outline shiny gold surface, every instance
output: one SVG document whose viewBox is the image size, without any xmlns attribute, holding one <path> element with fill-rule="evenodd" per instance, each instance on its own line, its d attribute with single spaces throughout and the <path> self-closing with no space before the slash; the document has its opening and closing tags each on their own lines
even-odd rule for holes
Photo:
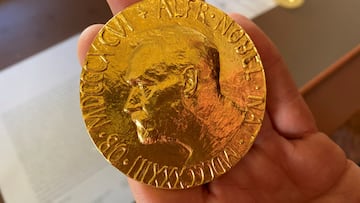
<svg viewBox="0 0 360 203">
<path fill-rule="evenodd" d="M 261 125 L 265 109 L 266 87 L 263 68 L 259 56 L 253 43 L 243 29 L 223 12 L 200 0 L 145 0 L 130 7 L 118 14 L 105 25 L 92 44 L 82 71 L 80 86 L 81 107 L 86 125 L 90 135 L 98 149 L 110 163 L 131 178 L 156 187 L 171 189 L 182 189 L 204 184 L 225 173 L 245 155 L 252 145 Z"/>
<path fill-rule="evenodd" d="M 304 4 L 304 0 L 275 0 L 278 5 L 285 8 L 292 9 L 298 8 L 302 6 Z"/>
</svg>

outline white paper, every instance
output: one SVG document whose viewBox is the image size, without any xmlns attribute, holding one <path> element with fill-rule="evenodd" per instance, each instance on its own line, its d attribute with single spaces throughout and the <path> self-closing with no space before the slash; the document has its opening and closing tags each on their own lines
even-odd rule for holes
<svg viewBox="0 0 360 203">
<path fill-rule="evenodd" d="M 132 202 L 133 199 L 125 178 L 120 172 L 105 161 L 95 148 L 87 134 L 81 115 L 79 104 L 79 77 L 81 69 L 77 61 L 76 47 L 78 34 L 61 43 L 0 72 L 0 188 L 6 202 L 11 203 L 18 203 L 55 202 L 64 203 L 72 202 L 76 203 L 87 202 L 101 203 L 114 202 Z M 260 14 L 272 8 L 275 4 L 267 0 L 228 1 L 210 0 L 209 2 L 229 12 L 238 12 L 250 18 Z"/>
<path fill-rule="evenodd" d="M 125 177 L 105 161 L 97 151 L 87 135 L 81 116 L 79 105 L 78 91 L 80 70 L 76 57 L 76 47 L 78 36 L 74 36 L 62 43 L 1 72 L 0 77 L 0 92 L 5 96 L 0 99 L 0 158 L 1 162 L 0 175 L 0 187 L 6 202 L 133 202 Z"/>
</svg>

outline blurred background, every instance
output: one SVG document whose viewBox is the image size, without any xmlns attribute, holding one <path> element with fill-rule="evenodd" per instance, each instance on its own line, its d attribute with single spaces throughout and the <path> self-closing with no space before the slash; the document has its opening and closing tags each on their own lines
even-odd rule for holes
<svg viewBox="0 0 360 203">
<path fill-rule="evenodd" d="M 28 132 L 35 129 L 27 126 L 38 121 L 40 127 L 44 127 L 42 119 L 33 120 L 37 115 L 45 116 L 48 112 L 28 111 L 37 108 L 35 104 L 44 102 L 42 106 L 70 97 L 67 90 L 61 89 L 57 95 L 37 93 L 38 89 L 51 84 L 55 79 L 59 81 L 49 91 L 54 92 L 54 88 L 71 81 L 77 92 L 77 80 L 80 68 L 76 59 L 76 40 L 80 32 L 89 25 L 96 23 L 105 23 L 112 15 L 105 1 L 67 0 L 0 0 L 0 155 L 0 160 L 7 159 L 0 166 L 0 190 L 8 202 L 17 202 L 16 198 L 11 194 L 12 188 L 19 187 L 19 194 L 30 194 L 35 202 L 45 202 L 56 197 L 56 202 L 78 202 L 75 194 L 81 194 L 92 190 L 96 191 L 96 187 L 84 186 L 78 188 L 88 187 L 93 189 L 79 191 L 74 189 L 68 196 L 55 195 L 54 191 L 36 188 L 30 174 L 31 169 L 23 163 L 25 151 L 16 150 L 16 146 L 29 146 L 21 142 Z M 360 74 L 360 0 L 308 0 L 304 1 L 294 0 L 247 0 L 241 1 L 209 0 L 208 2 L 229 12 L 238 12 L 252 19 L 274 42 L 281 52 L 298 87 L 313 112 L 320 129 L 333 138 L 346 152 L 349 158 L 360 164 Z M 20 189 L 21 180 L 11 181 L 18 174 L 14 169 L 17 163 L 22 168 L 20 172 L 28 182 L 24 193 Z M 103 192 L 103 196 L 110 196 L 114 199 L 99 196 L 90 200 L 83 200 L 79 202 L 110 202 L 118 197 L 113 197 L 110 189 Z M 61 129 L 67 128 L 67 118 L 55 122 L 65 122 L 55 131 L 65 134 Z M 116 173 L 105 167 L 107 163 L 102 161 L 105 173 L 100 175 L 105 181 L 104 174 Z M 13 150 L 14 161 L 6 158 L 7 149 Z M 50 100 L 38 100 L 33 104 L 31 99 L 23 99 L 41 96 Z M 67 167 L 77 167 L 65 164 L 62 172 L 70 176 Z M 77 101 L 76 91 L 68 102 Z M 90 151 L 96 153 L 90 142 L 86 144 Z M 64 117 L 61 108 L 56 110 L 59 114 L 59 119 Z M 126 188 L 124 194 L 131 201 L 130 193 Z M 53 108 L 59 108 L 60 105 L 54 105 L 48 111 L 54 113 Z M 69 130 L 68 135 L 77 133 L 77 129 Z M 85 162 L 90 165 L 98 162 L 99 160 Z M 46 138 L 36 143 L 43 142 L 41 146 L 46 145 Z M 54 73 L 51 68 L 64 69 Z M 26 121 L 23 115 L 32 113 Z M 47 132 L 54 130 L 49 123 Z M 82 127 L 79 131 L 87 136 Z M 74 150 L 78 147 L 81 143 L 76 143 Z M 126 183 L 122 183 L 119 187 L 125 187 Z M 0 203 L 4 201 L 0 194 Z M 43 132 L 42 128 L 35 132 Z M 67 105 L 66 100 L 61 105 Z M 35 163 L 28 163 L 29 167 Z"/>
</svg>

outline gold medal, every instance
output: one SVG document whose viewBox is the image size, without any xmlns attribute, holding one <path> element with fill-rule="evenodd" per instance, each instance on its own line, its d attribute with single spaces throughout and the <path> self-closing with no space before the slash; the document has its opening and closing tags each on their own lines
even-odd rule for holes
<svg viewBox="0 0 360 203">
<path fill-rule="evenodd" d="M 136 180 L 159 188 L 174 189 L 183 189 L 205 184 L 225 173 L 245 155 L 252 145 L 260 129 L 265 110 L 266 87 L 263 67 L 257 51 L 253 43 L 243 29 L 228 16 L 216 8 L 200 0 L 144 0 L 129 7 L 112 18 L 101 30 L 93 42 L 87 55 L 86 62 L 82 69 L 80 85 L 80 101 L 84 119 L 89 133 L 97 148 L 110 163 L 129 177 Z"/>
</svg>

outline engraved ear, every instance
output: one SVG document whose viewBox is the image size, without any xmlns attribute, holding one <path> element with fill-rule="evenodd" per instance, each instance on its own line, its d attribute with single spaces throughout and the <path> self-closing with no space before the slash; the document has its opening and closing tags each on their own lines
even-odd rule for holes
<svg viewBox="0 0 360 203">
<path fill-rule="evenodd" d="M 184 93 L 185 97 L 190 97 L 195 94 L 197 88 L 198 82 L 198 72 L 193 65 L 191 65 L 186 68 L 183 73 L 184 79 Z"/>
</svg>

